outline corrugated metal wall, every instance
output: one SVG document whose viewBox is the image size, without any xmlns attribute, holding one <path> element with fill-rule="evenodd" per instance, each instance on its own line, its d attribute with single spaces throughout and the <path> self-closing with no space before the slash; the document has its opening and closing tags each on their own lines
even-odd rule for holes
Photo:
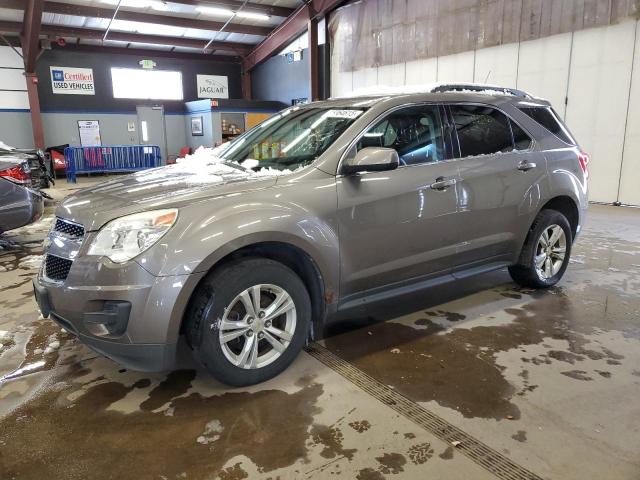
<svg viewBox="0 0 640 480">
<path fill-rule="evenodd" d="M 347 5 L 331 14 L 330 29 L 332 45 L 340 45 L 341 53 L 340 71 L 350 71 L 377 66 L 447 55 L 499 45 L 536 39 L 558 34 L 617 23 L 626 18 L 640 16 L 640 0 L 368 0 Z"/>
</svg>

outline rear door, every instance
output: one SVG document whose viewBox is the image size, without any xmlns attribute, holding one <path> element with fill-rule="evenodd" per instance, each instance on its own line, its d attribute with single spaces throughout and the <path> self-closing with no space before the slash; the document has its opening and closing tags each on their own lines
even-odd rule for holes
<svg viewBox="0 0 640 480">
<path fill-rule="evenodd" d="M 534 143 L 528 134 L 502 111 L 492 106 L 477 104 L 449 104 L 448 108 L 449 118 L 457 143 L 458 166 L 460 175 L 458 220 L 456 228 L 459 233 L 459 247 L 454 266 L 459 269 L 495 262 L 511 262 L 520 249 L 523 234 L 529 227 L 531 208 L 538 204 L 541 195 L 537 184 L 546 174 L 545 158 L 541 153 L 533 151 Z"/>
<path fill-rule="evenodd" d="M 347 301 L 375 294 L 375 289 L 385 289 L 392 285 L 398 287 L 409 284 L 427 275 L 448 272 L 456 249 L 455 215 L 457 210 L 457 183 L 459 179 L 456 163 L 452 158 L 450 143 L 445 141 L 446 132 L 444 128 L 441 105 L 423 104 L 394 109 L 365 132 L 350 152 L 352 156 L 360 149 L 373 146 L 393 148 L 399 153 L 400 165 L 395 171 L 372 172 L 340 177 L 337 185 L 339 230 L 341 258 L 341 296 Z"/>
</svg>

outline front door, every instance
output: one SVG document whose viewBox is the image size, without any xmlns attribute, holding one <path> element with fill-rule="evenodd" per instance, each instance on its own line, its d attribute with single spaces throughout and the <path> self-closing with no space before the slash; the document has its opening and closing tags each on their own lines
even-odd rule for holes
<svg viewBox="0 0 640 480">
<path fill-rule="evenodd" d="M 395 148 L 401 161 L 398 169 L 385 172 L 372 172 L 340 177 L 337 185 L 339 230 L 341 258 L 341 295 L 345 303 L 375 294 L 376 290 L 392 286 L 403 287 L 432 274 L 446 273 L 456 251 L 457 182 L 459 178 L 456 161 L 449 158 L 439 105 L 418 105 L 396 110 L 365 132 L 350 154 L 354 155 L 358 149 L 373 146 Z"/>
<path fill-rule="evenodd" d="M 538 204 L 541 190 L 536 186 L 546 173 L 546 165 L 543 153 L 531 151 L 533 141 L 514 121 L 498 109 L 485 105 L 458 104 L 449 106 L 450 117 L 457 135 L 459 150 L 458 166 L 460 175 L 459 194 L 459 226 L 460 242 L 455 262 L 456 268 L 468 268 L 494 262 L 511 262 L 521 246 L 523 232 L 528 231 L 532 208 Z"/>
<path fill-rule="evenodd" d="M 159 145 L 162 158 L 161 164 L 166 164 L 167 158 L 167 150 L 164 111 L 163 106 L 137 106 L 137 112 L 139 131 L 139 138 L 142 145 Z"/>
</svg>

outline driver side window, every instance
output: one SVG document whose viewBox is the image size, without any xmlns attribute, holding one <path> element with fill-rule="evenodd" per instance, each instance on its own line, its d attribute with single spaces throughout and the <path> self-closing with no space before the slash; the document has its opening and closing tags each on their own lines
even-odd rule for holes
<svg viewBox="0 0 640 480">
<path fill-rule="evenodd" d="M 394 111 L 367 131 L 357 144 L 357 150 L 368 147 L 382 147 L 391 148 L 397 151 L 400 161 L 400 165 L 412 165 L 433 162 L 444 159 L 445 150 L 443 136 L 443 129 L 439 110 L 437 105 L 422 105 L 404 108 Z"/>
</svg>

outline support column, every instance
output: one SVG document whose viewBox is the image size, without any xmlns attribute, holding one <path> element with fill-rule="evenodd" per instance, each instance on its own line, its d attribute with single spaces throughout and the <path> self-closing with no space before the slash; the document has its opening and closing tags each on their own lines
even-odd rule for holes
<svg viewBox="0 0 640 480">
<path fill-rule="evenodd" d="M 33 134 L 35 148 L 45 149 L 45 144 L 38 92 L 38 79 L 35 73 L 29 73 L 25 72 L 27 86 L 27 90 L 30 110 Z"/>
<path fill-rule="evenodd" d="M 251 76 L 251 72 L 243 68 L 242 77 L 242 91 L 243 99 L 248 100 L 252 98 Z"/>
<path fill-rule="evenodd" d="M 318 61 L 319 63 L 318 46 L 318 20 L 314 18 L 310 18 L 307 25 L 309 43 L 310 81 L 310 89 L 311 101 L 319 100 L 319 68 Z"/>
<path fill-rule="evenodd" d="M 30 108 L 35 148 L 44 148 L 45 144 L 38 93 L 38 79 L 35 73 L 36 64 L 40 50 L 39 37 L 41 29 L 41 25 L 44 0 L 27 0 L 25 7 L 23 19 L 23 30 L 21 33 L 21 41 L 28 97 Z"/>
</svg>

